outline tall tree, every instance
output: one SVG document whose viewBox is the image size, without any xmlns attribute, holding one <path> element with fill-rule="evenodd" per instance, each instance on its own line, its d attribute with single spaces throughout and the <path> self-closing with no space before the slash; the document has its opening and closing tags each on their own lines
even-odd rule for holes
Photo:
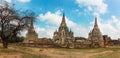
<svg viewBox="0 0 120 58">
<path fill-rule="evenodd" d="M 10 39 L 15 38 L 19 35 L 17 34 L 20 34 L 21 31 L 28 28 L 31 21 L 32 20 L 36 19 L 35 18 L 34 13 L 30 11 L 25 11 L 23 12 L 16 10 L 15 9 L 8 6 L 4 7 L 0 7 L 0 36 L 3 42 L 3 46 L 4 48 L 8 48 L 8 44 L 10 40 Z"/>
</svg>

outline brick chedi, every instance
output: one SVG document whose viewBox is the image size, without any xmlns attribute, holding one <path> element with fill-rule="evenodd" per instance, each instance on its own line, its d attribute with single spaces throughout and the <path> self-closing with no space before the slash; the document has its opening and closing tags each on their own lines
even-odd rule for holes
<svg viewBox="0 0 120 58">
<path fill-rule="evenodd" d="M 57 29 L 54 33 L 53 38 L 55 43 L 59 44 L 64 46 L 66 44 L 67 38 L 74 38 L 73 33 L 71 30 L 69 30 L 66 24 L 65 18 L 65 14 L 63 14 L 62 21 L 57 32 Z"/>
<path fill-rule="evenodd" d="M 24 43 L 35 43 L 36 42 L 38 38 L 38 34 L 35 32 L 33 24 L 33 20 L 31 20 L 31 22 L 30 26 L 26 35 L 26 37 L 23 42 Z"/>
<path fill-rule="evenodd" d="M 95 22 L 94 27 L 90 33 L 89 34 L 88 40 L 92 41 L 91 42 L 91 47 L 104 47 L 104 42 L 102 34 L 98 26 L 97 22 L 97 18 L 95 18 Z"/>
</svg>

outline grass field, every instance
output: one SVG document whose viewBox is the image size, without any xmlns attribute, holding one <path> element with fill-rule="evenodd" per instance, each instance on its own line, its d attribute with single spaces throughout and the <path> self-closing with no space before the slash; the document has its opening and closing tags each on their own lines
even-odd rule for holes
<svg viewBox="0 0 120 58">
<path fill-rule="evenodd" d="M 1 45 L 0 46 L 0 55 L 21 55 L 21 58 L 120 58 L 120 47 L 116 47 L 102 48 L 87 48 L 77 49 L 73 49 L 59 48 L 38 48 L 28 47 L 14 46 L 9 46 L 9 48 L 7 49 L 3 49 Z"/>
</svg>

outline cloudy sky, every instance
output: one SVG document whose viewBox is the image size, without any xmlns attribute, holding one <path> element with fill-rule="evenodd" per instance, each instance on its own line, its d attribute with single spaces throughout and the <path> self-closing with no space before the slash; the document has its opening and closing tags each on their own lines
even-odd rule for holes
<svg viewBox="0 0 120 58">
<path fill-rule="evenodd" d="M 13 3 L 15 4 L 15 8 L 24 10 L 28 9 L 33 11 L 35 12 L 38 19 L 34 24 L 35 29 L 38 34 L 40 38 L 43 37 L 51 37 L 52 39 L 53 33 L 59 27 L 62 17 L 63 12 L 65 12 L 66 19 L 67 23 L 67 26 L 74 32 L 74 36 L 80 36 L 88 38 L 88 33 L 89 33 L 93 27 L 94 23 L 94 21 L 95 15 L 98 19 L 98 24 L 101 31 L 103 35 L 105 35 L 104 34 L 109 36 L 113 39 L 116 39 L 120 37 L 120 9 L 119 4 L 120 6 L 120 0 L 5 0 L 9 2 L 9 3 Z M 23 35 L 25 34 L 24 32 Z"/>
</svg>

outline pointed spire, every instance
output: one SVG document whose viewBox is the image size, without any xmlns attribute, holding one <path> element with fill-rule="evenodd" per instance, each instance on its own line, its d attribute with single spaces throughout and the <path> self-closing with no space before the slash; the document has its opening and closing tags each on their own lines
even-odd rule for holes
<svg viewBox="0 0 120 58">
<path fill-rule="evenodd" d="M 97 17 L 95 17 L 95 22 L 94 27 L 98 27 L 97 21 Z"/>
<path fill-rule="evenodd" d="M 65 13 L 63 13 L 62 22 L 61 21 L 61 26 L 66 26 L 65 15 Z"/>
<path fill-rule="evenodd" d="M 69 31 L 72 32 L 70 27 Z"/>
<path fill-rule="evenodd" d="M 56 31 L 54 32 L 57 32 L 57 28 Z"/>
<path fill-rule="evenodd" d="M 30 27 L 33 28 L 33 19 L 31 19 L 31 22 Z"/>
<path fill-rule="evenodd" d="M 65 23 L 65 13 L 63 13 L 62 22 L 63 23 Z"/>
</svg>

